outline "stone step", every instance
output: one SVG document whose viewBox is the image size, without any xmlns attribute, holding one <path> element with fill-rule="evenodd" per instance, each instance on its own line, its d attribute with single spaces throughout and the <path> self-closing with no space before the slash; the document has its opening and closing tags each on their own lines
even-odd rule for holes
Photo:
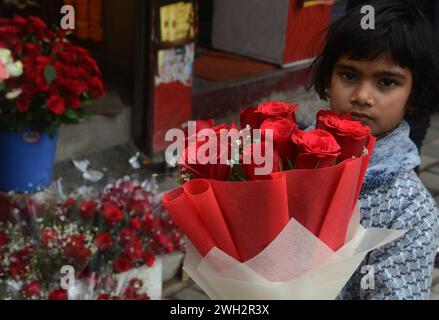
<svg viewBox="0 0 439 320">
<path fill-rule="evenodd" d="M 131 140 L 131 108 L 125 106 L 118 115 L 113 116 L 93 115 L 89 121 L 85 121 L 77 125 L 66 125 L 61 127 L 59 133 L 59 137 L 56 156 L 56 162 L 68 160 L 104 150 L 116 146 L 127 143 Z"/>
</svg>

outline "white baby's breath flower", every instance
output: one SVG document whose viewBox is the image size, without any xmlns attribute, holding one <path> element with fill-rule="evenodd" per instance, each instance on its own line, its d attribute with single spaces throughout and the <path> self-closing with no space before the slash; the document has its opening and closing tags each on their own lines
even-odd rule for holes
<svg viewBox="0 0 439 320">
<path fill-rule="evenodd" d="M 176 167 L 177 163 L 176 159 L 174 158 L 170 159 L 168 162 L 168 166 L 172 168 Z"/>
</svg>

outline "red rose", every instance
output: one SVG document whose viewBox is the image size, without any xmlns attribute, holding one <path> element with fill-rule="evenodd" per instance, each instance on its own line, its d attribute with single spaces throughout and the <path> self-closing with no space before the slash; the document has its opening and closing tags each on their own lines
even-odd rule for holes
<svg viewBox="0 0 439 320">
<path fill-rule="evenodd" d="M 144 214 L 141 224 L 141 230 L 144 232 L 149 232 L 154 226 L 155 225 L 153 216 L 152 216 L 151 212 L 148 212 Z"/>
<path fill-rule="evenodd" d="M 78 96 L 87 91 L 87 86 L 84 82 L 80 81 L 72 80 L 66 80 L 64 84 L 66 91 Z"/>
<path fill-rule="evenodd" d="M 297 149 L 296 145 L 292 142 L 291 138 L 292 134 L 298 130 L 298 126 L 291 120 L 286 118 L 276 117 L 274 118 L 269 118 L 264 121 L 261 126 L 262 135 L 265 137 L 265 130 L 269 129 L 273 130 L 273 139 L 274 147 L 282 160 L 283 166 L 284 168 L 288 168 L 288 164 L 293 163 L 297 155 Z"/>
<path fill-rule="evenodd" d="M 43 246 L 47 246 L 50 243 L 52 243 L 56 241 L 58 237 L 58 233 L 57 231 L 52 229 L 46 228 L 41 233 L 41 243 Z"/>
<path fill-rule="evenodd" d="M 152 252 L 145 252 L 143 255 L 143 259 L 146 265 L 149 267 L 153 266 L 155 262 L 156 257 L 154 253 Z"/>
<path fill-rule="evenodd" d="M 85 239 L 84 235 L 80 234 L 74 234 L 67 237 L 66 242 L 69 246 L 70 245 L 74 247 L 84 247 L 85 245 Z"/>
<path fill-rule="evenodd" d="M 174 249 L 173 245 L 169 239 L 162 234 L 159 233 L 159 234 L 154 235 L 153 239 L 158 250 L 159 249 L 164 249 L 168 253 L 170 253 L 174 251 Z"/>
<path fill-rule="evenodd" d="M 321 110 L 317 113 L 316 118 L 316 129 L 320 129 L 325 130 L 325 127 L 324 120 L 330 118 L 335 118 L 341 120 L 352 120 L 352 116 L 349 114 L 339 114 L 334 112 L 330 110 Z"/>
<path fill-rule="evenodd" d="M 131 260 L 125 257 L 120 257 L 114 261 L 114 269 L 119 272 L 125 272 L 131 269 L 132 267 Z"/>
<path fill-rule="evenodd" d="M 76 56 L 73 53 L 69 52 L 60 52 L 58 55 L 59 61 L 66 65 L 72 65 L 74 64 L 76 60 Z"/>
<path fill-rule="evenodd" d="M 24 27 L 26 25 L 27 21 L 27 20 L 22 17 L 18 16 L 16 16 L 12 19 L 14 23 L 17 27 Z"/>
<path fill-rule="evenodd" d="M 90 220 L 94 218 L 97 206 L 97 204 L 95 201 L 91 200 L 85 202 L 80 205 L 79 210 L 82 219 L 86 220 Z"/>
<path fill-rule="evenodd" d="M 9 268 L 9 272 L 10 276 L 14 278 L 18 278 L 25 270 L 27 266 L 28 265 L 24 262 L 20 260 L 13 262 L 10 263 Z"/>
<path fill-rule="evenodd" d="M 21 290 L 22 294 L 26 297 L 29 298 L 37 296 L 41 295 L 40 294 L 41 287 L 39 283 L 35 281 L 33 282 L 28 284 L 24 286 Z"/>
<path fill-rule="evenodd" d="M 270 174 L 274 172 L 282 171 L 281 159 L 271 143 L 265 142 L 259 142 L 255 144 L 250 144 L 244 147 L 243 154 L 243 162 L 242 166 L 244 173 L 248 180 L 263 180 L 270 179 Z M 257 174 L 256 169 L 266 167 L 267 170 L 270 170 L 269 166 L 265 164 L 266 160 L 267 161 L 272 163 L 272 169 L 270 173 L 264 174 Z M 263 159 L 256 159 L 255 156 L 259 156 Z M 258 163 L 262 161 L 263 163 Z"/>
<path fill-rule="evenodd" d="M 87 84 L 88 86 L 89 94 L 91 98 L 96 98 L 104 95 L 105 91 L 104 86 L 102 80 L 98 77 L 94 77 L 90 79 Z"/>
<path fill-rule="evenodd" d="M 30 82 L 29 83 L 25 83 L 22 87 L 23 92 L 29 95 L 31 92 L 31 90 L 36 91 L 35 85 L 33 83 L 35 80 L 37 76 L 36 74 L 37 70 L 35 64 L 35 59 L 32 57 L 28 56 L 23 59 L 24 70 L 24 74 L 23 75 L 26 80 Z M 33 91 L 32 94 L 34 93 Z"/>
<path fill-rule="evenodd" d="M 24 45 L 26 53 L 26 54 L 31 57 L 36 57 L 41 55 L 41 48 L 39 45 L 32 43 L 28 43 Z"/>
<path fill-rule="evenodd" d="M 134 239 L 129 243 L 125 246 L 124 250 L 124 254 L 132 260 L 137 260 L 142 258 L 142 253 L 143 253 L 141 241 L 137 238 L 135 239 Z"/>
<path fill-rule="evenodd" d="M 136 232 L 134 229 L 130 228 L 123 228 L 120 232 L 120 236 L 119 236 L 121 245 L 125 245 L 128 242 L 132 241 L 135 237 L 136 239 Z"/>
<path fill-rule="evenodd" d="M 73 109 L 79 109 L 81 105 L 81 101 L 79 97 L 75 95 L 68 95 L 66 99 L 66 106 Z"/>
<path fill-rule="evenodd" d="M 140 221 L 138 221 L 140 220 L 136 218 L 132 218 L 131 220 L 130 218 L 130 223 L 131 227 L 135 229 L 139 229 L 141 225 Z"/>
<path fill-rule="evenodd" d="M 330 167 L 334 165 L 338 156 L 340 155 L 340 147 L 333 136 L 328 132 L 319 129 L 306 132 L 300 132 L 292 136 L 292 140 L 298 147 L 298 154 L 295 165 L 295 169 L 315 169 L 319 168 Z"/>
<path fill-rule="evenodd" d="M 87 51 L 80 53 L 80 57 L 81 63 L 83 63 L 86 68 L 86 69 L 95 74 L 101 76 L 101 72 L 95 60 L 91 57 Z"/>
<path fill-rule="evenodd" d="M 47 32 L 47 25 L 38 17 L 37 17 L 32 16 L 28 18 L 28 28 L 30 32 L 33 32 L 38 40 L 44 40 L 46 32 Z"/>
<path fill-rule="evenodd" d="M 23 50 L 23 42 L 21 40 L 17 39 L 12 39 L 10 42 L 11 46 L 11 50 L 14 54 L 15 56 L 20 55 L 22 54 Z"/>
<path fill-rule="evenodd" d="M 136 300 L 137 296 L 137 289 L 132 287 L 127 287 L 124 291 L 123 295 L 126 300 Z"/>
<path fill-rule="evenodd" d="M 89 259 L 90 258 L 92 253 L 91 250 L 82 246 L 75 246 L 71 244 L 68 244 L 66 248 L 64 249 L 64 253 L 65 257 L 69 258 L 70 261 L 76 265 L 79 265 L 80 267 L 84 266 L 84 264 L 88 263 Z"/>
<path fill-rule="evenodd" d="M 5 234 L 1 234 L 0 232 L 0 248 L 4 246 L 8 243 L 8 239 L 6 235 Z"/>
<path fill-rule="evenodd" d="M 124 218 L 124 214 L 120 209 L 113 205 L 111 204 L 107 203 L 103 205 L 103 214 L 105 221 L 108 226 L 112 228 L 113 227 Z"/>
<path fill-rule="evenodd" d="M 341 115 L 328 111 L 320 112 L 317 115 L 317 120 L 316 127 L 329 132 L 334 136 L 337 142 L 341 147 L 341 154 L 338 160 L 342 161 L 353 157 L 357 157 L 361 156 L 370 139 L 371 132 L 369 127 L 363 125 L 358 121 L 352 121 L 351 115 Z"/>
<path fill-rule="evenodd" d="M 17 100 L 17 102 L 16 107 L 18 111 L 23 113 L 29 111 L 30 105 L 30 99 L 24 96 L 20 96 Z"/>
<path fill-rule="evenodd" d="M 132 287 L 138 289 L 142 288 L 144 284 L 143 285 L 143 281 L 137 278 L 134 278 L 129 281 L 128 287 Z"/>
<path fill-rule="evenodd" d="M 18 251 L 17 252 L 17 256 L 19 260 L 24 261 L 28 261 L 28 258 L 29 260 L 31 254 L 34 253 L 34 249 L 32 246 L 28 246 L 28 247 L 23 248 Z"/>
<path fill-rule="evenodd" d="M 66 290 L 59 288 L 60 289 L 56 289 L 51 292 L 48 297 L 49 300 L 68 300 L 68 295 Z"/>
<path fill-rule="evenodd" d="M 50 64 L 52 60 L 51 61 L 50 57 L 42 55 L 40 55 L 36 57 L 36 62 L 37 66 L 42 68 L 44 70 L 45 67 Z"/>
<path fill-rule="evenodd" d="M 63 207 L 66 209 L 68 209 L 75 205 L 76 201 L 76 200 L 72 198 L 68 198 L 64 204 Z"/>
<path fill-rule="evenodd" d="M 182 159 L 179 161 L 182 175 L 189 173 L 192 178 L 203 178 L 224 181 L 228 180 L 230 173 L 230 166 L 226 164 L 221 164 L 221 156 L 220 152 L 228 152 L 228 150 L 224 150 L 224 148 L 218 148 L 217 153 L 214 157 L 214 163 L 210 163 L 210 149 L 206 150 L 205 154 L 198 154 L 201 147 L 207 143 L 202 141 L 197 141 L 194 146 L 191 145 L 183 151 Z"/>
<path fill-rule="evenodd" d="M 43 30 L 47 29 L 47 26 L 45 22 L 38 17 L 34 16 L 30 16 L 28 19 L 31 29 L 39 29 Z"/>
<path fill-rule="evenodd" d="M 58 86 L 54 83 L 52 83 L 49 87 L 47 94 L 48 97 L 54 96 L 58 96 L 60 94 L 60 90 Z"/>
<path fill-rule="evenodd" d="M 97 299 L 100 300 L 108 300 L 112 297 L 111 296 L 110 294 L 103 293 L 99 295 Z"/>
<path fill-rule="evenodd" d="M 100 251 L 104 251 L 113 245 L 113 240 L 111 235 L 107 233 L 103 232 L 97 234 L 95 239 L 96 243 L 97 246 Z"/>
<path fill-rule="evenodd" d="M 14 26 L 8 25 L 6 26 L 0 26 L 0 39 L 4 40 L 5 41 L 9 41 L 15 38 L 18 33 L 19 33 L 19 29 Z"/>
<path fill-rule="evenodd" d="M 130 199 L 129 205 L 128 206 L 128 210 L 136 215 L 141 215 L 145 212 L 149 211 L 152 208 L 147 200 L 142 200 Z"/>
<path fill-rule="evenodd" d="M 51 44 L 51 55 L 54 56 L 58 55 L 58 54 L 64 50 L 64 42 L 62 41 L 57 40 Z"/>
<path fill-rule="evenodd" d="M 64 113 L 65 109 L 65 102 L 63 98 L 59 96 L 51 96 L 53 97 L 49 98 L 47 105 L 48 105 L 49 110 L 53 113 L 57 115 L 61 115 Z"/>
<path fill-rule="evenodd" d="M 254 107 L 250 107 L 245 109 L 240 113 L 240 122 L 241 128 L 245 128 L 248 124 L 249 125 L 251 129 L 259 129 L 264 119 L 263 120 L 262 114 L 258 112 L 258 108 Z"/>
<path fill-rule="evenodd" d="M 278 117 L 283 117 L 288 118 L 295 122 L 296 122 L 295 116 L 295 112 L 299 106 L 293 103 L 289 104 L 285 102 L 277 101 L 271 101 L 263 103 L 258 106 L 258 111 L 262 116 L 263 118 Z"/>
<path fill-rule="evenodd" d="M 213 119 L 210 119 L 206 120 L 199 120 L 195 121 L 195 133 L 197 133 L 204 129 L 210 129 L 214 127 L 214 121 Z M 189 136 L 188 127 L 184 128 L 185 137 L 188 138 Z"/>
</svg>

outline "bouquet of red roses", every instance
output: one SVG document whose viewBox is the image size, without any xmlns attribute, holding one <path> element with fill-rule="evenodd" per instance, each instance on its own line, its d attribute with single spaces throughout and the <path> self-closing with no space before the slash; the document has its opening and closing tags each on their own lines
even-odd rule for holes
<svg viewBox="0 0 439 320">
<path fill-rule="evenodd" d="M 239 135 L 232 135 L 236 125 L 214 125 L 212 121 L 197 122 L 195 129 L 182 144 L 185 148 L 179 160 L 183 186 L 164 195 L 162 203 L 189 239 L 184 270 L 213 298 L 232 299 L 256 299 L 335 298 L 367 253 L 401 235 L 401 232 L 389 230 L 365 230 L 359 226 L 359 211 L 356 204 L 375 141 L 369 129 L 347 115 L 339 115 L 327 110 L 317 113 L 316 129 L 306 132 L 299 129 L 295 121 L 297 105 L 280 102 L 270 102 L 242 111 Z M 213 147 L 219 140 L 220 149 Z"/>
<path fill-rule="evenodd" d="M 88 51 L 67 41 L 64 30 L 51 30 L 40 18 L 32 16 L 28 18 L 16 17 L 12 19 L 0 19 L 0 64 L 0 131 L 8 131 L 17 132 L 26 128 L 51 134 L 62 124 L 78 123 L 80 119 L 90 116 L 81 106 L 82 103 L 103 95 L 105 91 L 100 70 Z"/>
</svg>

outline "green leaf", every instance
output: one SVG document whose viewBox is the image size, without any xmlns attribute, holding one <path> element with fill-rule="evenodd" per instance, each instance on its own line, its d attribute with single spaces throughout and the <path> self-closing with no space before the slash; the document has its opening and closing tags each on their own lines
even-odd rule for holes
<svg viewBox="0 0 439 320">
<path fill-rule="evenodd" d="M 47 65 L 44 71 L 44 75 L 47 83 L 50 84 L 56 79 L 57 75 L 55 67 L 51 65 Z"/>
<path fill-rule="evenodd" d="M 1 82 L 0 85 L 0 91 L 4 90 L 6 86 L 5 82 Z"/>
<path fill-rule="evenodd" d="M 72 109 L 67 109 L 64 114 L 65 117 L 70 120 L 78 121 L 79 119 L 77 112 L 76 112 Z"/>
<path fill-rule="evenodd" d="M 80 119 L 89 120 L 91 117 L 91 112 L 88 111 L 84 109 L 76 109 L 77 114 Z"/>
</svg>

